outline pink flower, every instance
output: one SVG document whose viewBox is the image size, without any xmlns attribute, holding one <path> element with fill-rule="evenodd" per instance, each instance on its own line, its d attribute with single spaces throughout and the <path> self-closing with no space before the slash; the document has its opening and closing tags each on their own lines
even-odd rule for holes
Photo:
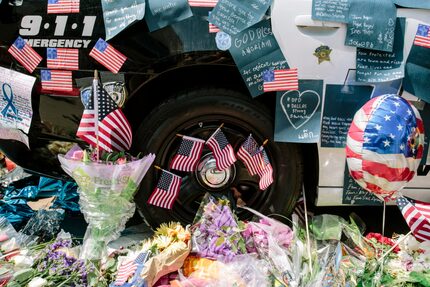
<svg viewBox="0 0 430 287">
<path fill-rule="evenodd" d="M 121 157 L 123 158 L 119 158 L 116 160 L 116 164 L 125 164 L 127 161 L 125 157 Z"/>
<path fill-rule="evenodd" d="M 78 151 L 74 151 L 71 156 L 71 159 L 76 160 L 82 160 L 83 158 L 84 153 L 83 152 L 82 150 L 76 150 Z"/>
</svg>

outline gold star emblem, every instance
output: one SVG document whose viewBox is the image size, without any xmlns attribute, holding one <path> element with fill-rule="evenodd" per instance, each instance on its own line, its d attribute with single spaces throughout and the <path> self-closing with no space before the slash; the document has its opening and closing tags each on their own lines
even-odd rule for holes
<svg viewBox="0 0 430 287">
<path fill-rule="evenodd" d="M 317 57 L 318 59 L 318 64 L 320 64 L 325 61 L 331 62 L 330 61 L 330 55 L 332 51 L 328 46 L 322 45 L 316 49 L 313 55 Z"/>
</svg>

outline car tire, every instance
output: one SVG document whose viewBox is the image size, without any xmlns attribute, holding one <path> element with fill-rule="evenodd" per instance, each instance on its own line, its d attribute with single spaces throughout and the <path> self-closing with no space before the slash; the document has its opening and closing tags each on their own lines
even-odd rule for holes
<svg viewBox="0 0 430 287">
<path fill-rule="evenodd" d="M 250 132 L 260 145 L 266 139 L 270 139 L 265 149 L 273 167 L 274 182 L 266 191 L 258 190 L 258 176 L 250 176 L 242 162 L 238 159 L 234 166 L 214 180 L 211 177 L 208 184 L 206 176 L 208 172 L 217 173 L 206 169 L 213 165 L 210 150 L 205 146 L 202 157 L 207 163 L 200 172 L 186 172 L 170 171 L 183 177 L 181 189 L 172 209 L 170 210 L 151 205 L 147 203 L 161 173 L 152 167 L 145 176 L 135 197 L 135 201 L 139 212 L 146 222 L 154 227 L 164 222 L 177 221 L 187 224 L 192 222 L 201 200 L 207 191 L 216 197 L 226 196 L 235 208 L 239 217 L 243 219 L 250 218 L 251 214 L 243 209 L 237 207 L 237 203 L 241 202 L 252 208 L 268 214 L 277 214 L 288 215 L 292 210 L 302 189 L 302 182 L 303 170 L 302 159 L 299 144 L 277 143 L 273 142 L 274 121 L 269 109 L 259 101 L 252 99 L 247 95 L 235 91 L 217 88 L 200 88 L 195 90 L 181 92 L 170 98 L 151 112 L 136 131 L 133 148 L 134 152 L 155 153 L 156 157 L 154 164 L 168 170 L 169 165 L 180 144 L 181 138 L 176 134 L 182 134 L 207 140 L 220 124 L 224 123 L 223 131 L 236 152 Z"/>
</svg>

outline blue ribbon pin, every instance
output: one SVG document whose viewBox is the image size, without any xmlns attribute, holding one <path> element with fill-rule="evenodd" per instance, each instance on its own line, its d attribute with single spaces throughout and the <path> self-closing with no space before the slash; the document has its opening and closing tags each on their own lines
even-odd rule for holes
<svg viewBox="0 0 430 287">
<path fill-rule="evenodd" d="M 15 107 L 13 103 L 14 95 L 12 89 L 10 85 L 6 83 L 5 82 L 2 86 L 3 98 L 7 103 L 6 105 L 1 112 L 1 114 L 6 118 L 9 111 L 10 108 L 16 116 L 18 115 L 18 111 L 16 107 Z M 6 87 L 8 87 L 9 93 L 7 93 Z"/>
</svg>

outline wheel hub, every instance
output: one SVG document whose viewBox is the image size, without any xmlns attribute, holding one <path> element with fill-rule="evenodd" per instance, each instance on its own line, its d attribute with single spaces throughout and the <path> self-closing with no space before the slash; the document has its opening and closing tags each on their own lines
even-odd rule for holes
<svg viewBox="0 0 430 287">
<path fill-rule="evenodd" d="M 207 189 L 212 189 L 210 190 L 219 189 L 223 189 L 233 181 L 235 174 L 235 169 L 234 165 L 231 166 L 223 171 L 219 171 L 216 167 L 216 161 L 212 153 L 207 153 L 209 154 L 204 155 L 197 166 L 196 173 L 196 177 L 200 185 Z"/>
</svg>

